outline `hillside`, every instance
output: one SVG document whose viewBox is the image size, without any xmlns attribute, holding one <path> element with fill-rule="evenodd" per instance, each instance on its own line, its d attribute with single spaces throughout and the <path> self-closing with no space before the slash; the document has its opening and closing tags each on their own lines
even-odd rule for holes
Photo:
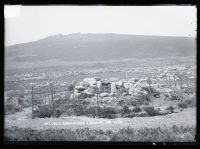
<svg viewBox="0 0 200 149">
<path fill-rule="evenodd" d="M 78 34 L 60 35 L 56 35 L 45 38 L 37 41 L 26 43 L 9 46 L 5 48 L 6 59 L 12 58 L 12 61 L 19 62 L 29 62 L 49 60 L 54 59 L 58 60 L 75 62 L 84 61 L 95 61 L 116 60 L 134 58 L 158 58 L 176 56 L 180 57 L 191 56 L 195 56 L 196 47 L 195 42 L 195 38 L 179 37 L 155 36 L 131 35 L 109 34 Z"/>
</svg>

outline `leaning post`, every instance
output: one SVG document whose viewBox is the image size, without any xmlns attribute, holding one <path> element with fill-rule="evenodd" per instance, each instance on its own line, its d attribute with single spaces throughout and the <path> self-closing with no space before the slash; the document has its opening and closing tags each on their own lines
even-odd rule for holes
<svg viewBox="0 0 200 149">
<path fill-rule="evenodd" d="M 52 105 L 52 110 L 54 113 L 54 98 L 53 93 L 54 95 L 53 88 L 53 82 L 51 82 L 51 93 Z"/>
<path fill-rule="evenodd" d="M 99 100 L 99 96 L 100 90 L 96 85 L 96 89 L 97 101 L 98 111 L 98 115 L 99 117 L 100 111 Z"/>
<path fill-rule="evenodd" d="M 34 99 L 33 88 L 33 84 L 31 82 L 31 97 L 32 111 L 32 119 L 34 119 Z"/>
<path fill-rule="evenodd" d="M 152 103 L 152 107 L 153 105 L 153 101 L 151 97 L 152 96 L 150 83 L 152 83 L 149 81 L 151 81 L 149 77 L 148 78 L 148 83 L 149 95 L 150 100 Z"/>
</svg>

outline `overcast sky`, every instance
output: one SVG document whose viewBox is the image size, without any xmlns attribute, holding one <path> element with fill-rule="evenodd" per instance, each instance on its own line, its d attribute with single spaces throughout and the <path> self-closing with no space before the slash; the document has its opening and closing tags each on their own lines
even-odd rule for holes
<svg viewBox="0 0 200 149">
<path fill-rule="evenodd" d="M 9 45 L 27 42 L 31 41 L 38 40 L 47 36 L 58 34 L 68 34 L 80 32 L 81 33 L 111 33 L 124 34 L 147 35 L 175 36 L 196 36 L 196 6 L 19 6 L 15 7 L 6 5 L 4 10 L 5 16 L 5 44 Z"/>
</svg>

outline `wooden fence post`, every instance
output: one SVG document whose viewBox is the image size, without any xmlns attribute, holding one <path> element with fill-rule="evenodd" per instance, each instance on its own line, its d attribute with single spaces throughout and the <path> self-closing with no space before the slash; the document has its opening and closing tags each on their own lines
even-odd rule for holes
<svg viewBox="0 0 200 149">
<path fill-rule="evenodd" d="M 33 97 L 34 99 L 33 94 L 33 84 L 32 87 L 31 96 L 32 94 L 31 98 L 32 104 L 32 119 L 34 119 L 34 101 Z"/>
<path fill-rule="evenodd" d="M 100 113 L 100 112 L 99 99 L 99 93 L 97 93 L 97 100 L 98 112 L 98 117 Z"/>
<path fill-rule="evenodd" d="M 72 90 L 73 94 L 73 98 L 72 96 L 73 100 L 75 97 L 75 92 L 74 94 L 75 90 L 76 83 L 74 79 L 72 82 L 72 86 L 73 88 Z"/>
<path fill-rule="evenodd" d="M 175 75 L 173 77 L 174 81 L 175 89 L 177 85 L 176 82 Z"/>
<path fill-rule="evenodd" d="M 150 100 L 152 103 L 152 107 L 153 105 L 153 100 L 151 99 L 154 99 L 150 97 L 152 96 L 151 89 L 151 85 L 150 87 L 151 82 L 149 81 L 151 81 L 149 77 L 148 78 L 148 83 L 149 95 Z"/>
<path fill-rule="evenodd" d="M 75 97 L 75 92 L 74 94 L 75 90 L 75 85 L 73 85 L 73 101 Z"/>
<path fill-rule="evenodd" d="M 98 113 L 98 117 L 100 113 L 99 98 L 99 95 L 100 91 L 98 87 L 96 87 L 96 91 L 97 99 Z"/>
<path fill-rule="evenodd" d="M 180 81 L 182 81 L 180 83 L 182 84 L 180 85 L 181 91 L 181 95 L 183 95 L 183 84 L 182 77 Z"/>
<path fill-rule="evenodd" d="M 171 83 L 170 74 L 169 77 L 169 86 L 171 89 Z"/>
<path fill-rule="evenodd" d="M 54 95 L 53 88 L 53 83 L 51 83 L 51 93 L 52 105 L 52 110 L 54 113 L 54 98 L 53 93 Z"/>
<path fill-rule="evenodd" d="M 166 80 L 166 86 L 168 86 L 168 81 L 167 76 L 165 76 Z"/>
</svg>

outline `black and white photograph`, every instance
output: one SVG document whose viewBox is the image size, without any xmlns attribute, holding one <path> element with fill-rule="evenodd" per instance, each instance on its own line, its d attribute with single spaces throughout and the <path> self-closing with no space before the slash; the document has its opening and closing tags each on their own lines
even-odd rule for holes
<svg viewBox="0 0 200 149">
<path fill-rule="evenodd" d="M 196 72 L 197 58 L 197 7 L 193 5 L 160 5 L 136 6 L 76 5 L 8 5 L 4 6 L 4 138 L 6 142 L 29 141 L 35 141 L 39 142 L 50 141 L 83 142 L 150 142 L 154 144 L 158 142 L 196 142 L 196 124 L 197 119 L 196 88 L 197 76 Z"/>
</svg>

